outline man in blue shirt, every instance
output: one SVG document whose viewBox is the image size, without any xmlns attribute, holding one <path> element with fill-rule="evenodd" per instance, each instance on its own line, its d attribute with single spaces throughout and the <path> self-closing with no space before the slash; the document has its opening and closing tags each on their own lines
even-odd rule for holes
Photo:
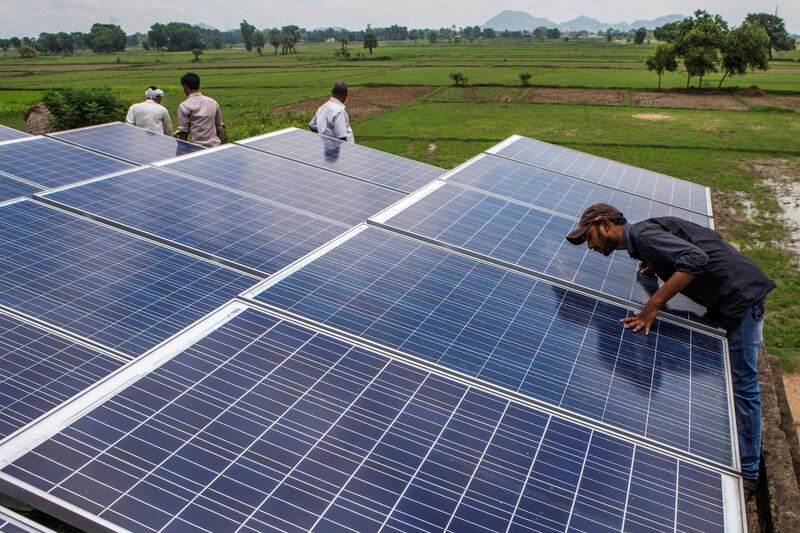
<svg viewBox="0 0 800 533">
<path fill-rule="evenodd" d="M 608 257 L 614 250 L 626 250 L 631 257 L 641 262 L 640 273 L 658 276 L 664 283 L 648 300 L 641 311 L 634 316 L 622 319 L 625 327 L 648 334 L 660 310 L 667 301 L 680 292 L 707 309 L 706 317 L 726 329 L 734 391 L 740 457 L 746 497 L 754 493 L 757 487 L 761 446 L 761 405 L 757 366 L 757 358 L 762 340 L 765 296 L 776 286 L 754 262 L 725 242 L 718 233 L 710 229 L 676 217 L 660 217 L 629 224 L 619 210 L 612 205 L 600 203 L 591 206 L 584 212 L 576 228 L 565 237 L 571 244 L 585 244 L 591 249 Z"/>
</svg>

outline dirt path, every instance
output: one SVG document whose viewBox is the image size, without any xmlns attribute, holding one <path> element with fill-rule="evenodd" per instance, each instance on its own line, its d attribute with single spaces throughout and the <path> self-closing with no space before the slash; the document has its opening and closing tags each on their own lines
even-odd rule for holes
<svg viewBox="0 0 800 533">
<path fill-rule="evenodd" d="M 422 97 L 433 91 L 435 87 L 365 87 L 350 90 L 346 104 L 349 117 L 354 121 L 387 111 L 409 103 Z M 276 112 L 304 112 L 312 116 L 319 106 L 330 98 L 327 96 L 308 100 L 276 108 Z"/>
<path fill-rule="evenodd" d="M 754 106 L 785 108 L 792 109 L 796 111 L 800 111 L 800 96 L 772 96 L 764 94 L 762 95 L 746 96 L 746 99 L 749 105 Z"/>
<path fill-rule="evenodd" d="M 507 103 L 517 101 L 524 103 L 596 105 L 625 105 L 625 91 L 612 89 L 558 88 L 532 87 L 525 92 L 515 87 L 501 88 L 480 86 L 465 88 L 460 98 L 451 101 Z M 666 91 L 631 91 L 629 95 L 631 107 L 715 110 L 747 110 L 749 106 L 730 93 L 712 92 L 699 93 Z M 435 87 L 390 86 L 386 87 L 364 87 L 351 90 L 347 105 L 352 120 L 359 120 L 407 104 L 432 92 Z M 767 105 L 791 108 L 800 111 L 800 96 L 764 96 L 747 97 L 749 105 Z M 321 97 L 275 108 L 279 112 L 304 112 L 311 115 L 328 97 Z M 656 115 L 644 113 L 636 117 L 646 120 L 657 120 Z"/>
<path fill-rule="evenodd" d="M 635 106 L 690 109 L 729 110 L 744 110 L 748 109 L 746 105 L 738 100 L 732 94 L 722 93 L 695 93 L 653 92 L 631 91 L 630 96 L 631 104 Z"/>
<path fill-rule="evenodd" d="M 624 102 L 624 91 L 620 90 L 598 89 L 558 88 L 532 88 L 522 100 L 527 103 L 552 103 L 575 104 L 614 105 L 622 105 Z"/>
</svg>

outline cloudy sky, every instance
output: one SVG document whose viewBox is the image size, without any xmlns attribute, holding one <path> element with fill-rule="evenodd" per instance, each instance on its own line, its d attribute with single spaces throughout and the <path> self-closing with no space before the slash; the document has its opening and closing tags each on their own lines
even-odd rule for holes
<svg viewBox="0 0 800 533">
<path fill-rule="evenodd" d="M 638 19 L 649 19 L 668 14 L 691 14 L 696 8 L 702 8 L 722 15 L 732 25 L 738 24 L 748 12 L 774 12 L 776 6 L 791 32 L 800 32 L 800 1 L 777 0 L 767 3 L 739 0 L 708 0 L 704 2 L 679 0 L 646 2 L 639 0 L 596 0 L 592 2 L 569 0 L 557 2 L 538 0 L 441 0 L 435 3 L 428 0 L 295 0 L 279 2 L 271 0 L 229 0 L 222 2 L 207 0 L 129 0 L 125 2 L 102 0 L 0 0 L 0 37 L 37 35 L 41 32 L 68 31 L 87 31 L 93 22 L 114 22 L 121 25 L 126 32 L 146 31 L 153 22 L 184 21 L 194 23 L 202 22 L 221 29 L 236 27 L 243 17 L 260 28 L 296 24 L 307 28 L 337 26 L 358 29 L 370 23 L 374 26 L 397 24 L 412 27 L 429 27 L 479 25 L 504 9 L 527 11 L 534 16 L 563 22 L 582 14 L 606 22 L 632 21 Z"/>
</svg>

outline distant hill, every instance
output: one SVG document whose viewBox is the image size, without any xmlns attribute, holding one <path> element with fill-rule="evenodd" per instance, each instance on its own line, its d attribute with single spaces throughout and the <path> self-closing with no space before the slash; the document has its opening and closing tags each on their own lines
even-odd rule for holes
<svg viewBox="0 0 800 533">
<path fill-rule="evenodd" d="M 201 22 L 194 25 L 204 30 L 214 30 L 218 29 L 210 25 Z"/>
<path fill-rule="evenodd" d="M 594 18 L 583 16 L 579 16 L 574 19 L 562 23 L 558 25 L 558 28 L 563 31 L 587 31 L 592 33 L 596 33 L 601 30 L 605 30 L 614 26 L 608 23 L 604 23 Z"/>
<path fill-rule="evenodd" d="M 686 18 L 684 15 L 672 14 L 664 16 L 651 20 L 637 20 L 629 24 L 628 29 L 637 29 L 640 27 L 644 27 L 647 29 L 654 29 L 667 23 L 679 21 Z M 621 28 L 613 28 L 622 30 L 627 29 L 621 26 L 627 23 L 620 23 Z"/>
<path fill-rule="evenodd" d="M 546 18 L 538 18 L 534 17 L 527 12 L 504 10 L 484 23 L 482 28 L 491 28 L 499 31 L 506 30 L 513 31 L 532 30 L 540 26 L 544 26 L 550 28 L 557 27 L 556 23 Z"/>
<path fill-rule="evenodd" d="M 593 33 L 610 28 L 622 31 L 644 27 L 648 29 L 653 29 L 664 24 L 675 21 L 682 20 L 684 16 L 675 14 L 663 16 L 652 20 L 636 20 L 631 23 L 625 22 L 617 22 L 613 23 L 603 22 L 597 19 L 581 15 L 573 19 L 559 24 L 546 18 L 537 18 L 526 12 L 505 10 L 483 23 L 482 28 L 491 28 L 499 31 L 506 30 L 514 31 L 527 30 L 533 30 L 537 27 L 542 26 L 549 28 L 556 27 L 563 31 L 586 31 Z"/>
</svg>

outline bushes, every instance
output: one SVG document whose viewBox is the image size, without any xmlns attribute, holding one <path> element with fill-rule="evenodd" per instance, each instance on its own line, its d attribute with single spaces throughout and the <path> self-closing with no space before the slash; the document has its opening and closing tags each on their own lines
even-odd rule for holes
<svg viewBox="0 0 800 533">
<path fill-rule="evenodd" d="M 459 72 L 455 72 L 449 74 L 450 79 L 454 82 L 454 85 L 464 87 L 468 85 L 469 81 L 467 77 L 463 73 Z"/>
<path fill-rule="evenodd" d="M 301 111 L 286 113 L 269 110 L 268 111 L 256 112 L 241 115 L 226 123 L 225 131 L 228 141 L 234 141 L 262 134 L 268 131 L 272 131 L 290 127 L 296 127 L 304 130 L 308 130 L 308 125 L 312 117 L 308 113 Z"/>
<path fill-rule="evenodd" d="M 127 108 L 127 104 L 120 99 L 108 88 L 66 88 L 64 89 L 50 90 L 45 92 L 42 99 L 51 115 L 51 130 L 57 131 L 110 122 L 124 119 Z"/>
<path fill-rule="evenodd" d="M 519 74 L 519 78 L 522 86 L 524 87 L 528 87 L 529 86 L 532 75 L 530 72 L 525 71 L 521 71 Z"/>
<path fill-rule="evenodd" d="M 37 51 L 33 47 L 26 44 L 21 44 L 17 49 L 18 53 L 21 58 L 29 59 L 35 57 Z"/>
</svg>

